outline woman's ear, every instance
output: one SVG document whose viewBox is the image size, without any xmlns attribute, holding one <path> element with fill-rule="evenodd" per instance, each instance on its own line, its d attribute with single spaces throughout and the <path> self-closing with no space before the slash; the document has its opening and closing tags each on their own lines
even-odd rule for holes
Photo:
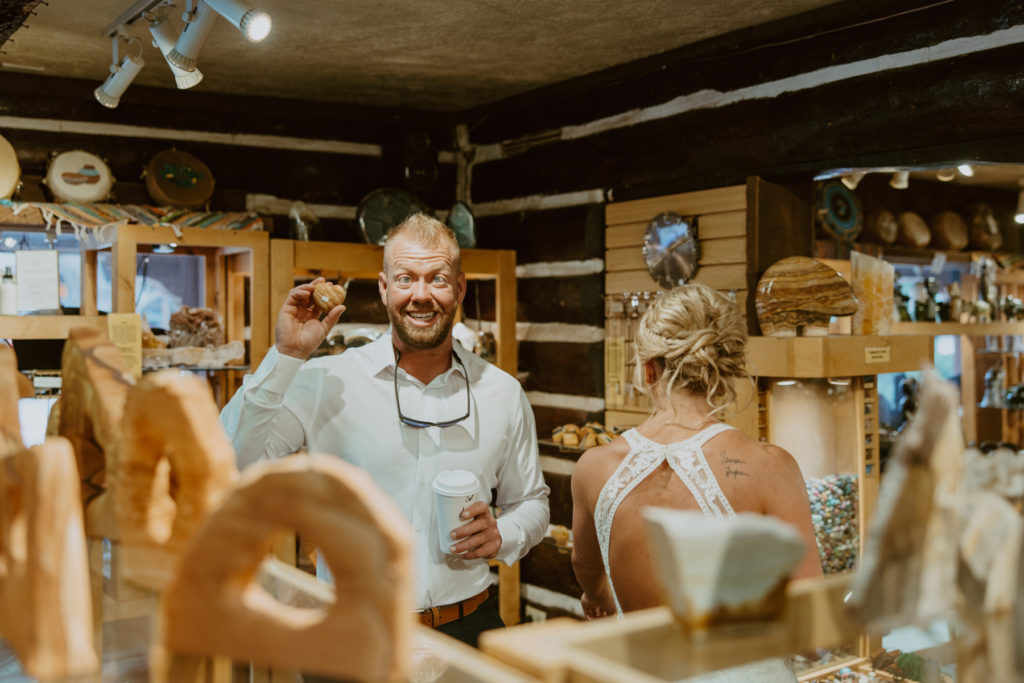
<svg viewBox="0 0 1024 683">
<path fill-rule="evenodd" d="M 645 383 L 649 386 L 655 384 L 660 377 L 661 373 L 661 367 L 654 359 L 644 362 L 644 377 Z"/>
</svg>

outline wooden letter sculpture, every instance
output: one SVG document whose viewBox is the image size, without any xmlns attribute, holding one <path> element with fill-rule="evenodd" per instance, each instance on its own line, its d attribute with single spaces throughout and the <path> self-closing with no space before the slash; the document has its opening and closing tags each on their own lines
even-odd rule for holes
<svg viewBox="0 0 1024 683">
<path fill-rule="evenodd" d="M 808 336 L 826 336 L 830 316 L 841 316 L 852 315 L 857 309 L 858 303 L 851 287 L 837 272 L 813 258 L 795 256 L 781 259 L 770 266 L 758 282 L 755 301 L 758 320 L 763 334 L 767 336 L 795 336 L 801 332 Z"/>
<path fill-rule="evenodd" d="M 218 412 L 207 385 L 200 379 L 168 371 L 146 376 L 128 392 L 119 462 L 111 484 L 120 534 L 126 579 L 159 591 L 169 583 L 180 555 L 204 519 L 216 506 L 237 477 L 234 450 L 218 419 Z"/>
<path fill-rule="evenodd" d="M 37 679 L 78 676 L 97 671 L 100 665 L 92 640 L 92 611 L 79 479 L 73 448 L 67 440 L 51 436 L 45 443 L 26 450 L 22 445 L 17 410 L 20 379 L 13 350 L 5 346 L 0 347 L 0 497 L 0 630 L 16 652 L 26 672 Z"/>
<path fill-rule="evenodd" d="M 362 470 L 329 456 L 312 455 L 253 465 L 243 472 L 238 483 L 206 521 L 178 566 L 177 575 L 162 600 L 164 646 L 168 652 L 227 655 L 233 658 L 358 681 L 404 681 L 409 671 L 410 637 L 412 628 L 411 531 L 402 513 Z M 318 545 L 335 578 L 336 601 L 323 611 L 283 606 L 253 580 L 275 534 L 291 528 Z"/>
<path fill-rule="evenodd" d="M 101 495 L 106 489 L 117 467 L 117 452 L 121 439 L 121 425 L 127 391 L 134 383 L 134 379 L 120 352 L 101 331 L 88 328 L 76 328 L 71 330 L 62 355 L 62 388 L 59 406 L 58 433 L 72 443 L 77 459 L 81 480 L 81 496 L 85 505 L 92 508 L 88 513 L 89 535 L 117 538 L 108 496 Z"/>
</svg>

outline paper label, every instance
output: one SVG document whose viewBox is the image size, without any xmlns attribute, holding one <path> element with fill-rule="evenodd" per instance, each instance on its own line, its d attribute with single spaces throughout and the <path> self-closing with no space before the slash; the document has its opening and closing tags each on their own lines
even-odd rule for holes
<svg viewBox="0 0 1024 683">
<path fill-rule="evenodd" d="M 865 362 L 869 364 L 890 362 L 891 358 L 890 351 L 890 347 L 887 346 L 883 347 L 865 347 Z"/>
<path fill-rule="evenodd" d="M 56 250 L 25 250 L 15 252 L 17 295 L 17 309 L 23 312 L 47 311 L 56 312 L 60 310 L 59 293 L 58 254 Z"/>
<path fill-rule="evenodd" d="M 138 378 L 142 373 L 141 352 L 141 319 L 138 313 L 111 313 L 107 316 L 108 328 L 108 335 L 111 341 L 120 351 L 132 373 Z"/>
</svg>

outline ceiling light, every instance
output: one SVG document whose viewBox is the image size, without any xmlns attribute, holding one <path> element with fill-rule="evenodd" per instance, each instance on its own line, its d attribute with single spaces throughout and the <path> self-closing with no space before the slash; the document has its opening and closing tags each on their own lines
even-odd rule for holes
<svg viewBox="0 0 1024 683">
<path fill-rule="evenodd" d="M 1020 178 L 1018 183 L 1021 188 L 1019 193 L 1017 209 L 1014 218 L 1015 222 L 1019 224 L 1024 224 L 1024 178 Z"/>
<path fill-rule="evenodd" d="M 963 176 L 968 177 L 972 177 L 974 174 L 973 167 L 969 164 L 962 164 L 957 167 L 957 169 Z"/>
<path fill-rule="evenodd" d="M 936 171 L 936 178 L 940 181 L 945 182 L 949 182 L 955 179 L 956 175 L 956 170 L 952 168 L 946 168 Z"/>
<path fill-rule="evenodd" d="M 893 173 L 892 177 L 889 184 L 896 189 L 906 189 L 909 184 L 909 171 L 898 171 Z"/>
<path fill-rule="evenodd" d="M 112 37 L 113 51 L 113 58 L 111 66 L 111 73 L 103 84 L 94 90 L 94 97 L 104 106 L 110 108 L 116 108 L 122 95 L 144 66 L 144 60 L 139 56 L 128 56 L 118 64 L 118 52 L 117 47 L 118 36 Z M 138 44 L 141 51 L 141 43 L 136 39 L 131 39 Z"/>
<path fill-rule="evenodd" d="M 150 32 L 153 36 L 154 44 L 164 56 L 175 78 L 176 84 L 179 89 L 191 88 L 201 82 L 203 75 L 198 69 L 188 71 L 177 66 L 170 62 L 168 55 L 174 48 L 176 39 L 174 30 L 168 18 L 163 17 L 148 19 Z"/>
<path fill-rule="evenodd" d="M 169 254 L 174 253 L 177 246 L 177 243 L 170 242 L 172 243 L 155 245 L 152 250 L 154 253 L 165 254 Z"/>
<path fill-rule="evenodd" d="M 862 172 L 856 172 L 841 176 L 841 181 L 845 186 L 851 190 L 854 190 L 867 173 Z"/>
<path fill-rule="evenodd" d="M 270 16 L 264 12 L 252 9 L 238 0 L 199 0 L 194 11 L 172 50 L 166 56 L 170 63 L 187 71 L 194 71 L 196 67 L 197 57 L 215 22 L 218 14 L 240 29 L 249 41 L 258 42 L 266 38 L 270 31 L 272 22 Z"/>
</svg>

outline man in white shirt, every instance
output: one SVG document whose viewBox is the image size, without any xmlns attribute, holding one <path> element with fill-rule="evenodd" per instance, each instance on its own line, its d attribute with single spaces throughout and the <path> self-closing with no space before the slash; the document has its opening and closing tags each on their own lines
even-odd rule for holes
<svg viewBox="0 0 1024 683">
<path fill-rule="evenodd" d="M 453 343 L 451 332 L 456 310 L 465 295 L 466 282 L 454 233 L 439 221 L 417 213 L 392 230 L 386 239 L 379 290 L 391 323 L 391 331 L 374 342 L 339 355 L 307 360 L 346 308 L 338 305 L 321 321 L 310 294 L 317 281 L 293 288 L 278 316 L 273 349 L 227 405 L 220 418 L 233 441 L 241 465 L 292 453 L 299 449 L 336 455 L 365 469 L 404 511 L 416 534 L 415 565 L 418 610 L 422 622 L 474 645 L 481 631 L 502 626 L 494 597 L 489 596 L 491 557 L 512 565 L 544 537 L 549 519 L 548 492 L 540 468 L 533 412 L 517 379 Z M 494 519 L 486 502 L 476 502 L 462 513 L 467 522 L 453 533 L 448 554 L 440 549 L 431 482 L 440 471 L 464 469 L 478 476 L 485 501 L 495 489 L 500 518 Z"/>
</svg>

